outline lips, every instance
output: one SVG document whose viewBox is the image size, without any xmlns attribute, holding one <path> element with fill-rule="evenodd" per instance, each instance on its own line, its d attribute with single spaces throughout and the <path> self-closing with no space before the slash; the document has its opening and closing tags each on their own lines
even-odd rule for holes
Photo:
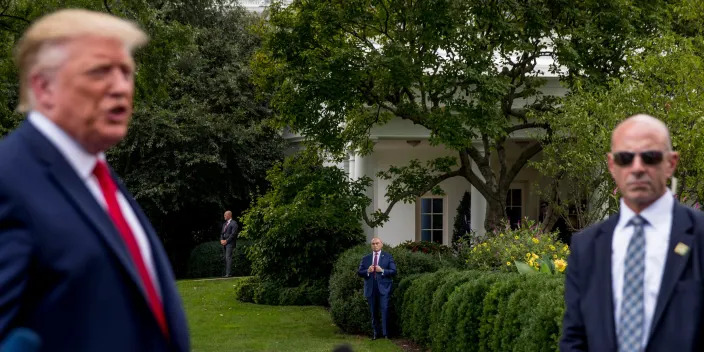
<svg viewBox="0 0 704 352">
<path fill-rule="evenodd" d="M 123 105 L 119 105 L 108 109 L 107 113 L 107 117 L 110 122 L 121 123 L 125 123 L 129 117 L 129 109 Z"/>
</svg>

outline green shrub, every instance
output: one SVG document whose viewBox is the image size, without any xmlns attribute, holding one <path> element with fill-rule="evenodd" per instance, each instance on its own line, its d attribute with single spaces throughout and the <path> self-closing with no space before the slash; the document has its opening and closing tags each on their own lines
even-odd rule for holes
<svg viewBox="0 0 704 352">
<path fill-rule="evenodd" d="M 252 277 L 247 277 L 240 280 L 235 288 L 235 298 L 243 302 L 254 303 L 254 293 L 260 282 L 257 277 L 251 276 Z"/>
<path fill-rule="evenodd" d="M 514 273 L 439 270 L 433 273 L 420 274 L 402 281 L 398 293 L 403 299 L 396 298 L 395 304 L 401 311 L 401 325 L 404 336 L 436 351 L 527 351 L 557 351 L 562 317 L 564 312 L 563 293 L 563 278 L 545 275 L 524 276 Z"/>
<path fill-rule="evenodd" d="M 255 242 L 247 251 L 247 257 L 252 260 L 253 274 L 259 277 L 266 285 L 276 283 L 278 287 L 293 288 L 307 286 L 314 291 L 303 288 L 283 293 L 284 302 L 295 302 L 302 300 L 300 296 L 321 295 L 320 286 L 327 286 L 333 265 L 338 256 L 347 249 L 364 242 L 365 237 L 360 224 L 360 209 L 365 209 L 368 199 L 363 192 L 366 180 L 351 182 L 344 171 L 336 167 L 323 167 L 323 159 L 314 151 L 307 151 L 287 158 L 284 162 L 273 167 L 266 176 L 272 187 L 242 216 L 243 229 L 241 235 Z M 264 297 L 275 296 L 269 292 L 263 292 L 258 295 L 265 303 L 278 301 Z"/>
<path fill-rule="evenodd" d="M 224 275 L 225 266 L 223 249 L 219 241 L 209 241 L 201 244 L 195 247 L 191 252 L 189 257 L 187 275 L 190 278 L 219 277 Z M 245 240 L 238 240 L 235 249 L 233 250 L 232 275 L 237 276 L 247 276 L 251 275 L 251 262 L 246 256 L 245 251 L 251 245 L 251 241 Z"/>
<path fill-rule="evenodd" d="M 427 345 L 430 339 L 429 332 L 430 321 L 428 318 L 430 313 L 433 294 L 437 288 L 438 281 L 454 273 L 454 269 L 441 270 L 434 273 L 425 274 L 417 278 L 403 294 L 402 311 L 400 315 L 401 329 L 403 335 L 412 337 L 414 341 L 423 345 Z"/>
<path fill-rule="evenodd" d="M 350 333 L 371 334 L 370 315 L 366 299 L 363 293 L 364 280 L 357 275 L 359 265 L 363 256 L 371 252 L 369 245 L 358 245 L 341 254 L 334 266 L 329 285 L 330 291 L 329 301 L 331 315 L 334 323 L 339 326 L 342 330 Z M 392 296 L 390 302 L 389 315 L 388 319 L 390 335 L 399 331 L 398 324 L 399 315 L 395 307 L 400 300 L 396 297 L 398 284 L 405 278 L 415 274 L 427 272 L 434 272 L 443 267 L 448 267 L 451 263 L 447 260 L 439 260 L 432 256 L 422 253 L 413 253 L 405 249 L 384 247 L 384 250 L 392 254 L 397 267 L 397 273 L 393 280 Z"/>
<path fill-rule="evenodd" d="M 538 265 L 534 258 L 546 256 L 555 260 L 565 260 L 569 254 L 569 247 L 557 239 L 558 233 L 543 233 L 533 221 L 525 219 L 517 230 L 507 226 L 488 234 L 485 240 L 475 244 L 462 252 L 460 257 L 465 260 L 467 269 L 488 270 L 498 270 L 511 273 L 516 271 L 515 260 L 530 262 L 529 264 Z"/>
<path fill-rule="evenodd" d="M 503 323 L 505 307 L 511 294 L 515 291 L 519 284 L 527 278 L 518 275 L 517 273 L 512 273 L 506 275 L 503 279 L 497 282 L 489 288 L 484 300 L 482 307 L 482 317 L 480 322 L 479 335 L 479 351 L 501 351 L 501 337 L 499 328 Z"/>
<path fill-rule="evenodd" d="M 564 305 L 563 296 L 564 288 L 562 279 L 539 274 L 540 277 L 527 280 L 523 282 L 510 298 L 507 311 L 510 317 L 515 317 L 514 324 L 505 324 L 510 329 L 518 329 L 518 335 L 515 330 L 501 332 L 505 336 L 517 336 L 512 341 L 511 351 L 521 352 L 558 351 L 558 345 L 561 328 L 561 319 L 564 312 Z"/>
<path fill-rule="evenodd" d="M 450 295 L 455 289 L 464 283 L 476 277 L 481 272 L 471 271 L 460 271 L 445 276 L 437 281 L 437 288 L 433 294 L 431 309 L 429 320 L 429 330 L 433 332 L 440 331 L 442 327 L 440 321 L 442 310 Z"/>
<path fill-rule="evenodd" d="M 424 241 L 415 241 L 407 240 L 396 247 L 408 249 L 412 252 L 420 252 L 428 254 L 441 254 L 447 256 L 451 255 L 452 251 L 450 247 L 439 244 L 434 242 Z"/>
</svg>

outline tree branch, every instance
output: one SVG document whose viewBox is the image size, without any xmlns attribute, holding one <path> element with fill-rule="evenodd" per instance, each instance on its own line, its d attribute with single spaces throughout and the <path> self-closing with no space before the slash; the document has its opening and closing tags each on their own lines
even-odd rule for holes
<svg viewBox="0 0 704 352">
<path fill-rule="evenodd" d="M 381 224 L 383 219 L 388 217 L 394 205 L 405 198 L 414 195 L 419 197 L 432 189 L 436 185 L 445 180 L 453 177 L 462 176 L 462 167 L 460 169 L 443 174 L 429 180 L 425 185 L 418 189 L 408 191 L 400 194 L 393 199 L 389 199 L 390 202 L 386 210 L 376 219 L 372 221 L 365 210 L 362 211 L 362 217 L 366 224 L 371 227 L 375 227 Z"/>
<path fill-rule="evenodd" d="M 515 125 L 508 127 L 510 128 L 505 129 L 507 135 L 509 135 L 514 132 L 525 129 L 534 128 L 542 128 L 546 130 L 550 129 L 549 128 L 549 125 L 544 123 L 525 123 L 523 124 Z"/>
<path fill-rule="evenodd" d="M 520 171 L 531 158 L 540 152 L 543 148 L 542 143 L 536 142 L 530 146 L 523 151 L 516 160 L 511 167 L 506 175 L 505 179 L 501 180 L 501 189 L 508 189 L 508 188 L 513 180 Z"/>
</svg>

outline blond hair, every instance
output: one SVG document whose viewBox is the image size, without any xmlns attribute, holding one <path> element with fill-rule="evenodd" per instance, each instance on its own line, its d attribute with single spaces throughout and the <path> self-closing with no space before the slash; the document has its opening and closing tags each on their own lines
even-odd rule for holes
<svg viewBox="0 0 704 352">
<path fill-rule="evenodd" d="M 108 14 L 80 9 L 65 9 L 46 15 L 35 22 L 25 31 L 16 48 L 15 59 L 19 68 L 20 82 L 20 100 L 17 108 L 18 112 L 26 112 L 32 109 L 35 103 L 35 98 L 30 86 L 30 78 L 36 72 L 54 68 L 66 56 L 60 48 L 61 44 L 68 40 L 83 36 L 97 36 L 117 39 L 122 42 L 126 49 L 130 52 L 148 42 L 148 37 L 138 26 L 131 22 Z"/>
</svg>

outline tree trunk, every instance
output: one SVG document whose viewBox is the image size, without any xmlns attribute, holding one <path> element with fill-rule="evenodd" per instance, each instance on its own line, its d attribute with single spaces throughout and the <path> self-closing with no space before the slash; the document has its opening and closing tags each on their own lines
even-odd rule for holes
<svg viewBox="0 0 704 352">
<path fill-rule="evenodd" d="M 499 193 L 503 193 L 498 196 L 503 196 L 501 201 L 494 199 L 487 199 L 486 216 L 484 226 L 487 233 L 491 232 L 498 228 L 501 224 L 502 220 L 507 218 L 506 212 L 506 208 L 505 199 L 506 195 L 504 191 Z"/>
</svg>

